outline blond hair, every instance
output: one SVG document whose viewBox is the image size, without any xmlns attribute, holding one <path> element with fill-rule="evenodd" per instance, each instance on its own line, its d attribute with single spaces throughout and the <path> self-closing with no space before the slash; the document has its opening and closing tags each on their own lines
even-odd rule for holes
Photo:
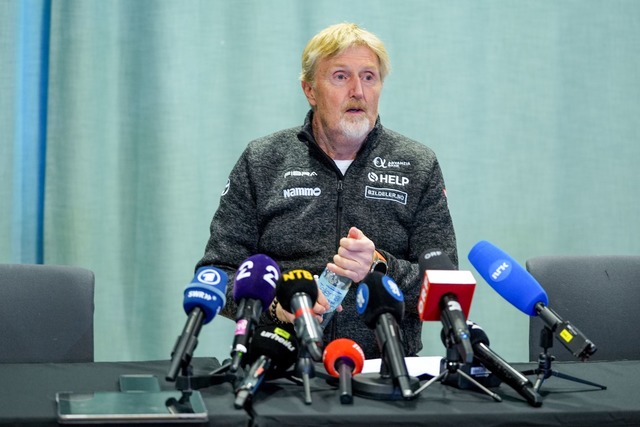
<svg viewBox="0 0 640 427">
<path fill-rule="evenodd" d="M 381 82 L 390 73 L 390 63 L 388 55 L 383 43 L 377 36 L 361 28 L 356 23 L 339 23 L 326 28 L 314 36 L 307 44 L 302 53 L 302 70 L 300 76 L 300 80 L 304 82 L 313 83 L 317 66 L 319 60 L 337 55 L 352 46 L 365 46 L 371 49 L 377 56 L 379 60 Z"/>
</svg>

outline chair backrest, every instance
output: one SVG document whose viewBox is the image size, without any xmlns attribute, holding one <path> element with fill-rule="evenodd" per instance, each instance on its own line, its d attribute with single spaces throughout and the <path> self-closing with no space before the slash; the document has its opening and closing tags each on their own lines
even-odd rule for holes
<svg viewBox="0 0 640 427">
<path fill-rule="evenodd" d="M 68 266 L 20 264 L 0 264 L 0 363 L 88 362 L 94 361 L 94 272 L 83 268 Z"/>
<path fill-rule="evenodd" d="M 540 256 L 526 260 L 526 268 L 546 291 L 549 299 L 549 308 L 553 309 L 562 319 L 569 322 L 583 333 L 597 348 L 596 353 L 591 356 L 589 360 L 609 360 L 640 359 L 640 260 L 640 256 Z M 535 362 L 542 351 L 540 344 L 540 334 L 544 324 L 540 318 L 531 316 L 529 328 L 529 359 Z M 551 353 L 558 360 L 578 360 L 555 338 Z"/>
</svg>

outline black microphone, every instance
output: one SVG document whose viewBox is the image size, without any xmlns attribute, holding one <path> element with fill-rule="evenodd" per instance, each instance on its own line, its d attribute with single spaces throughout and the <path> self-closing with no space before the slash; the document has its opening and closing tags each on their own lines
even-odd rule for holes
<svg viewBox="0 0 640 427">
<path fill-rule="evenodd" d="M 268 309 L 275 295 L 276 284 L 280 276 L 280 270 L 276 262 L 268 256 L 261 254 L 257 254 L 249 257 L 240 265 L 235 275 L 233 292 L 234 300 L 237 304 L 236 321 L 236 327 L 231 352 L 232 359 L 229 370 L 234 373 L 240 365 L 242 357 L 247 353 L 249 341 L 253 331 L 258 323 L 261 313 Z"/>
<path fill-rule="evenodd" d="M 391 376 L 399 388 L 403 398 L 408 399 L 415 397 L 411 378 L 408 373 L 401 339 L 401 332 L 398 325 L 402 320 L 404 313 L 404 296 L 396 283 L 390 277 L 379 272 L 375 271 L 367 275 L 358 287 L 356 297 L 357 311 L 368 328 L 375 329 L 376 340 L 381 351 L 383 364 L 390 369 Z"/>
<path fill-rule="evenodd" d="M 247 361 L 250 366 L 245 376 L 236 389 L 236 398 L 234 403 L 235 409 L 241 409 L 252 399 L 263 380 L 282 377 L 295 362 L 298 356 L 298 342 L 290 325 L 267 325 L 256 328 L 251 342 Z"/>
<path fill-rule="evenodd" d="M 299 341 L 309 353 L 312 359 L 317 362 L 321 361 L 322 357 L 322 339 L 323 333 L 319 322 L 315 316 L 313 309 L 318 297 L 318 288 L 312 273 L 306 270 L 300 269 L 294 269 L 283 273 L 276 287 L 276 296 L 283 309 L 295 315 L 294 325 L 296 334 Z"/>
<path fill-rule="evenodd" d="M 186 324 L 177 340 L 171 355 L 170 367 L 166 376 L 166 381 L 175 381 L 180 368 L 186 368 L 189 364 L 198 342 L 198 336 L 202 325 L 209 323 L 225 305 L 226 299 L 225 295 L 228 277 L 224 271 L 210 266 L 199 268 L 191 282 L 184 291 L 183 307 L 188 316 Z"/>
<path fill-rule="evenodd" d="M 475 280 L 470 272 L 457 270 L 447 255 L 439 249 L 429 249 L 422 254 L 419 260 L 419 264 L 423 279 L 418 305 L 418 309 L 421 320 L 426 321 L 440 319 L 444 327 L 447 347 L 455 346 L 464 363 L 471 363 L 473 359 L 473 350 L 469 338 L 469 333 L 465 315 L 468 311 L 476 284 Z"/>
<path fill-rule="evenodd" d="M 542 404 L 542 398 L 535 390 L 530 380 L 510 365 L 489 347 L 489 340 L 483 329 L 478 325 L 472 322 L 468 322 L 472 344 L 474 352 L 475 358 L 481 363 L 502 381 L 510 386 L 528 402 L 532 407 L 540 407 Z"/>
</svg>

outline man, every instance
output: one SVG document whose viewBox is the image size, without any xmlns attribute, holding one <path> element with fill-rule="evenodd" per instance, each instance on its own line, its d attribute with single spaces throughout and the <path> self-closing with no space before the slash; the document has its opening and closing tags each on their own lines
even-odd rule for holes
<svg viewBox="0 0 640 427">
<path fill-rule="evenodd" d="M 378 104 L 384 80 L 389 71 L 389 59 L 383 43 L 374 35 L 353 24 L 345 23 L 326 28 L 311 39 L 303 51 L 301 81 L 302 88 L 311 108 L 302 127 L 284 130 L 251 142 L 234 167 L 211 224 L 211 235 L 202 258 L 197 266 L 214 265 L 228 272 L 232 284 L 234 271 L 249 256 L 259 253 L 271 256 L 283 270 L 304 269 L 318 275 L 325 267 L 358 283 L 363 279 L 377 260 L 386 259 L 389 274 L 397 283 L 405 295 L 405 314 L 401 325 L 406 356 L 416 355 L 421 349 L 421 324 L 417 312 L 417 301 L 420 289 L 418 258 L 427 248 L 441 248 L 457 266 L 456 242 L 442 175 L 436 156 L 429 148 L 383 127 L 378 116 Z M 342 303 L 343 310 L 335 315 L 324 331 L 324 345 L 336 338 L 347 337 L 359 343 L 368 358 L 380 357 L 374 331 L 368 329 L 359 317 L 355 307 L 356 286 L 352 286 Z M 284 311 L 277 300 L 263 317 L 263 321 L 290 322 L 294 316 Z M 222 314 L 234 319 L 235 307 L 229 285 L 227 303 Z M 321 293 L 313 310 L 320 316 L 329 306 Z"/>
</svg>

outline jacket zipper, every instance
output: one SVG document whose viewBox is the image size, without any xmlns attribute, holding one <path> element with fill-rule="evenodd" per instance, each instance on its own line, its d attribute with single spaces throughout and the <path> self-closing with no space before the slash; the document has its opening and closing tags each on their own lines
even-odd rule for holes
<svg viewBox="0 0 640 427">
<path fill-rule="evenodd" d="M 339 179 L 337 183 L 337 199 L 336 216 L 337 214 L 336 223 L 337 227 L 336 228 L 336 232 L 335 249 L 339 248 L 339 243 L 342 236 L 340 235 L 341 225 L 341 216 L 343 208 L 343 180 Z"/>
<path fill-rule="evenodd" d="M 337 192 L 336 221 L 336 238 L 334 248 L 338 249 L 341 236 L 340 232 L 341 228 L 341 219 L 343 207 L 343 179 L 339 178 L 337 182 L 337 186 L 336 188 Z M 337 328 L 337 318 L 340 313 L 335 313 L 334 318 L 331 322 L 330 341 L 336 340 Z"/>
</svg>

